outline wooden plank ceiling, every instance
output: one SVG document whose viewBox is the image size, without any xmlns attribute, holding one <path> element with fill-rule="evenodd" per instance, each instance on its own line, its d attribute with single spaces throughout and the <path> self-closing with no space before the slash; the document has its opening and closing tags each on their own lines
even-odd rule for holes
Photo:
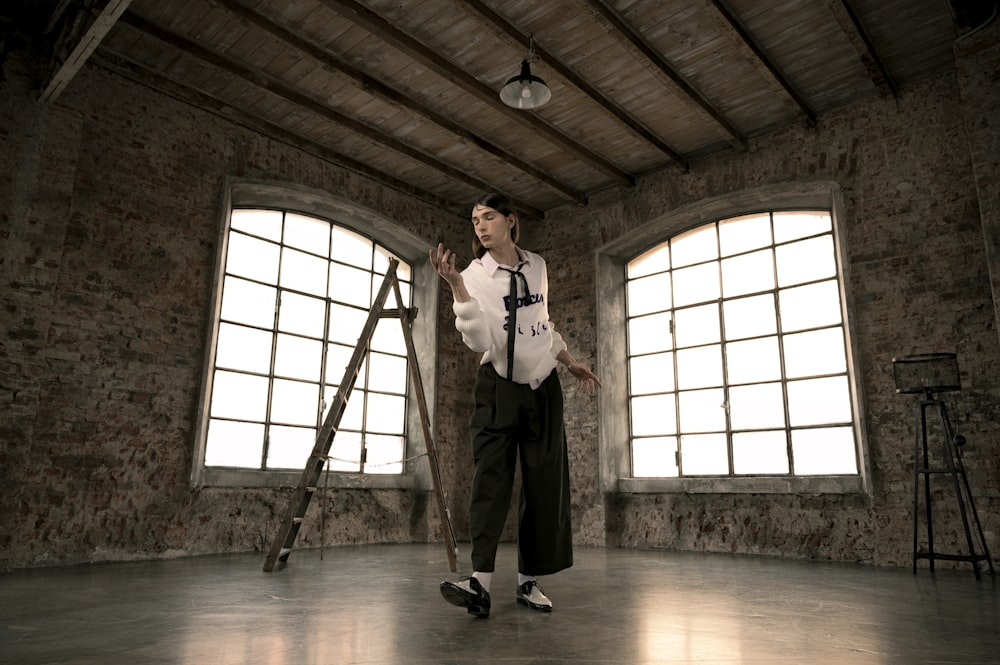
<svg viewBox="0 0 1000 665">
<path fill-rule="evenodd" d="M 545 211 L 612 187 L 630 187 L 643 174 L 665 170 L 683 173 L 701 156 L 718 150 L 744 150 L 747 139 L 796 122 L 811 126 L 827 111 L 867 96 L 897 94 L 909 84 L 953 65 L 953 41 L 965 30 L 958 0 L 338 0 L 93 0 L 77 3 L 63 1 L 52 7 L 47 29 L 57 45 L 56 60 L 39 96 L 51 102 L 85 60 L 376 179 L 384 184 L 461 214 L 483 190 L 503 191 L 529 216 L 544 216 Z M 548 82 L 552 100 L 538 110 L 512 110 L 501 103 L 497 93 L 527 55 L 533 44 L 532 72 Z"/>
</svg>

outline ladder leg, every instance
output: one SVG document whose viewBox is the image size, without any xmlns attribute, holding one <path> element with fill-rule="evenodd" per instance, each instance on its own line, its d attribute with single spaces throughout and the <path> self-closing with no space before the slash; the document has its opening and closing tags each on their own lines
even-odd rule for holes
<svg viewBox="0 0 1000 665">
<path fill-rule="evenodd" d="M 457 545 L 449 513 L 441 486 L 441 477 L 436 448 L 434 444 L 430 424 L 428 409 L 409 321 L 402 307 L 400 307 L 400 319 L 409 362 L 410 373 L 421 421 L 423 435 L 430 465 L 433 489 L 442 526 L 442 532 L 451 571 L 457 573 Z M 397 304 L 401 304 L 401 295 L 397 279 L 394 277 L 392 283 Z"/>
</svg>

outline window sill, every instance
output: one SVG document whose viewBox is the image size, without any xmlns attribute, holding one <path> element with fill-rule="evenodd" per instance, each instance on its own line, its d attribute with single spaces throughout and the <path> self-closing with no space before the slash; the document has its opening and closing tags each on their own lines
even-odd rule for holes
<svg viewBox="0 0 1000 665">
<path fill-rule="evenodd" d="M 859 476 L 812 476 L 808 477 L 709 477 L 687 478 L 622 478 L 618 480 L 617 488 L 620 493 L 733 494 L 862 494 L 867 492 L 863 478 Z"/>
<path fill-rule="evenodd" d="M 235 487 L 286 488 L 298 486 L 302 476 L 302 471 L 263 471 L 247 469 L 221 468 L 205 468 L 198 484 L 203 487 Z M 319 478 L 318 487 L 363 489 L 421 489 L 420 480 L 415 475 L 380 474 L 368 474 L 332 472 L 327 475 L 324 471 Z"/>
</svg>

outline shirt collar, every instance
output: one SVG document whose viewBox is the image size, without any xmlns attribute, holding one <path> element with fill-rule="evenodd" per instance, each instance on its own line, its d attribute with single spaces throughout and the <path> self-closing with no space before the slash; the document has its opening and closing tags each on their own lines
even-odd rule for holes
<svg viewBox="0 0 1000 665">
<path fill-rule="evenodd" d="M 520 261 L 517 266 L 501 266 L 489 251 L 486 251 L 479 260 L 488 274 L 492 277 L 499 268 L 504 267 L 511 269 L 516 269 L 523 265 L 531 265 L 523 252 L 519 248 L 515 247 L 519 257 Z"/>
</svg>

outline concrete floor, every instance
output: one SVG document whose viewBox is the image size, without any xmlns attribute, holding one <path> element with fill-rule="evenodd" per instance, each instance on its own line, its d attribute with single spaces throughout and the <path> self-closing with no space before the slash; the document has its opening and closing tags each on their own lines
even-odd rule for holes
<svg viewBox="0 0 1000 665">
<path fill-rule="evenodd" d="M 738 556 L 578 547 L 575 567 L 540 581 L 555 605 L 551 615 L 535 612 L 515 604 L 516 554 L 512 546 L 502 547 L 492 588 L 493 610 L 490 619 L 475 619 L 440 598 L 439 581 L 452 578 L 443 546 L 422 544 L 330 548 L 293 551 L 286 567 L 269 574 L 262 572 L 263 556 L 247 554 L 20 571 L 0 576 L 0 664 L 98 664 L 439 665 L 480 663 L 574 665 L 674 663 L 735 665 L 1000 663 L 1000 584 L 989 574 L 977 583 L 969 566 L 935 572 L 871 567 Z M 459 548 L 460 570 L 467 566 L 468 550 Z"/>
</svg>

